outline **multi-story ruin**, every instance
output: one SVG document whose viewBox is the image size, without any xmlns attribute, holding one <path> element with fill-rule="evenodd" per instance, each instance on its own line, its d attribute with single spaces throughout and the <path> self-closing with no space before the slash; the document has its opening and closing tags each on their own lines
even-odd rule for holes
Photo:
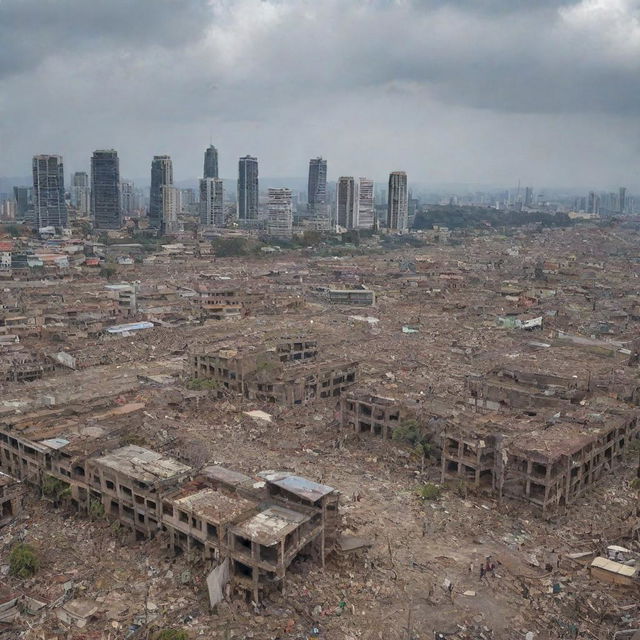
<svg viewBox="0 0 640 640">
<path fill-rule="evenodd" d="M 460 417 L 456 424 L 448 424 L 442 435 L 441 479 L 458 478 L 477 486 L 483 485 L 494 489 L 498 494 L 526 501 L 546 510 L 571 504 L 606 474 L 616 469 L 622 462 L 625 449 L 638 430 L 637 413 L 614 401 L 605 401 L 554 414 L 546 420 L 539 417 L 488 415 L 474 422 L 471 416 Z"/>
<path fill-rule="evenodd" d="M 356 381 L 358 363 L 350 361 L 318 361 L 318 342 L 302 338 L 283 339 L 273 347 L 257 348 L 249 345 L 223 347 L 192 353 L 189 360 L 189 374 L 192 379 L 209 379 L 218 384 L 220 388 L 239 394 L 248 399 L 288 405 L 303 404 L 317 398 L 337 397 Z"/>
</svg>

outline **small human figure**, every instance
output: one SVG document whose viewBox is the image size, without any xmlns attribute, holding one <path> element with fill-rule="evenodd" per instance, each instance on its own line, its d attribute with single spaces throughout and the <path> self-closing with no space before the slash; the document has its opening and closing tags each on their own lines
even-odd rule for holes
<svg viewBox="0 0 640 640">
<path fill-rule="evenodd" d="M 449 596 L 452 600 L 453 598 L 453 583 L 451 582 L 449 582 L 448 588 Z"/>
</svg>

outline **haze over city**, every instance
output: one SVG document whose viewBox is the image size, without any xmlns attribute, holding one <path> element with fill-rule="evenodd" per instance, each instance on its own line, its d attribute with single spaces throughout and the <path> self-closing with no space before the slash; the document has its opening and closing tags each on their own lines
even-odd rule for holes
<svg viewBox="0 0 640 640">
<path fill-rule="evenodd" d="M 220 151 L 220 176 L 234 178 L 239 155 L 258 155 L 264 177 L 305 176 L 307 159 L 320 154 L 329 159 L 329 176 L 366 175 L 382 182 L 393 169 L 404 169 L 415 183 L 472 183 L 511 186 L 519 180 L 544 187 L 610 188 L 624 183 L 630 190 L 640 186 L 640 26 L 637 0 L 598 0 L 523 2 L 511 0 L 441 1 L 238 0 L 233 2 L 142 0 L 136 2 L 4 0 L 0 6 L 0 176 L 27 176 L 35 153 L 62 154 L 67 172 L 87 169 L 89 155 L 97 148 L 117 148 L 123 174 L 138 179 L 148 176 L 151 156 L 164 153 L 172 155 L 176 181 L 200 176 L 202 148 L 211 140 Z"/>
</svg>

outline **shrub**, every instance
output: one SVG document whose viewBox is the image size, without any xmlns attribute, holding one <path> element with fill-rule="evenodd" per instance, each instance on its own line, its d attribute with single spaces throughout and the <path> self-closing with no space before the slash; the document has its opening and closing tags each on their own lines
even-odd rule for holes
<svg viewBox="0 0 640 640">
<path fill-rule="evenodd" d="M 171 629 L 164 629 L 156 634 L 154 637 L 154 640 L 189 640 L 188 635 L 186 631 Z"/>
<path fill-rule="evenodd" d="M 71 489 L 69 484 L 48 474 L 43 481 L 42 486 L 42 490 L 44 495 L 57 501 L 71 495 Z"/>
<path fill-rule="evenodd" d="M 93 499 L 89 501 L 88 510 L 88 514 L 90 519 L 94 520 L 101 519 L 105 516 L 105 512 L 104 505 L 98 500 Z"/>
<path fill-rule="evenodd" d="M 39 560 L 35 552 L 31 546 L 23 543 L 18 543 L 11 551 L 9 558 L 9 573 L 13 576 L 25 579 L 31 577 L 37 572 L 39 565 Z"/>
<path fill-rule="evenodd" d="M 215 380 L 211 379 L 202 378 L 195 378 L 187 380 L 186 385 L 187 389 L 195 391 L 213 390 L 219 388 L 219 382 Z"/>
<path fill-rule="evenodd" d="M 442 490 L 440 486 L 433 483 L 426 483 L 416 489 L 416 492 L 421 499 L 425 500 L 434 501 L 440 498 Z"/>
</svg>

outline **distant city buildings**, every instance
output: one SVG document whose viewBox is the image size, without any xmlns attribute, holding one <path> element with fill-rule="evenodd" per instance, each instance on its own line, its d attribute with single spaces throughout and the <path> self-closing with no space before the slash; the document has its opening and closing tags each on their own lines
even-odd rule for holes
<svg viewBox="0 0 640 640">
<path fill-rule="evenodd" d="M 350 230 L 358 227 L 357 212 L 357 191 L 355 181 L 353 177 L 347 177 L 343 176 L 338 179 L 337 188 L 337 222 L 338 226 Z"/>
<path fill-rule="evenodd" d="M 200 194 L 201 222 L 205 225 L 220 227 L 224 226 L 225 219 L 224 212 L 224 197 L 223 180 L 219 178 L 212 178 L 206 177 L 200 180 Z"/>
<path fill-rule="evenodd" d="M 33 212 L 33 188 L 31 187 L 13 186 L 14 198 L 16 202 L 16 220 L 21 221 L 26 221 Z"/>
<path fill-rule="evenodd" d="M 527 207 L 532 207 L 534 203 L 533 187 L 526 187 L 525 189 L 524 206 Z"/>
<path fill-rule="evenodd" d="M 293 218 L 292 201 L 292 193 L 290 189 L 286 188 L 270 188 L 268 191 L 268 234 L 272 236 L 281 237 L 291 237 L 292 233 Z"/>
<path fill-rule="evenodd" d="M 162 185 L 162 219 L 160 228 L 162 233 L 172 233 L 178 230 L 178 214 L 181 208 L 180 199 L 180 190 L 171 185 Z"/>
<path fill-rule="evenodd" d="M 89 175 L 85 172 L 75 172 L 72 177 L 70 192 L 70 198 L 71 204 L 77 211 L 79 217 L 88 217 L 91 209 L 91 200 L 90 196 L 91 192 L 89 185 Z"/>
<path fill-rule="evenodd" d="M 626 187 L 619 187 L 618 208 L 618 212 L 621 214 L 626 212 Z"/>
<path fill-rule="evenodd" d="M 64 173 L 62 157 L 58 155 L 36 155 L 33 159 L 32 169 L 33 173 L 33 186 L 34 220 L 37 229 L 50 226 L 62 228 L 66 227 L 68 222 L 65 198 Z"/>
<path fill-rule="evenodd" d="M 313 228 L 320 230 L 329 230 L 330 226 L 330 220 L 327 196 L 327 161 L 320 157 L 310 159 L 309 165 L 308 184 L 308 217 Z"/>
<path fill-rule="evenodd" d="M 119 189 L 120 185 L 119 162 L 117 151 L 112 150 L 98 150 L 94 152 L 91 161 L 91 209 L 94 228 L 99 229 L 119 229 L 121 225 L 121 206 Z"/>
<path fill-rule="evenodd" d="M 171 158 L 167 155 L 158 155 L 153 158 L 151 169 L 151 182 L 150 193 L 149 216 L 149 223 L 150 227 L 158 229 L 162 228 L 163 214 L 163 186 L 173 186 L 173 171 Z"/>
<path fill-rule="evenodd" d="M 360 177 L 358 187 L 358 205 L 357 220 L 358 228 L 363 229 L 372 229 L 374 226 L 375 218 L 374 195 L 374 181 L 364 177 Z"/>
<path fill-rule="evenodd" d="M 218 167 L 218 152 L 215 146 L 211 145 L 205 150 L 204 159 L 203 178 L 219 178 Z"/>
<path fill-rule="evenodd" d="M 120 193 L 121 209 L 122 215 L 129 216 L 139 209 L 141 208 L 140 198 L 135 188 L 134 182 L 129 180 L 121 180 L 120 185 Z"/>
<path fill-rule="evenodd" d="M 387 223 L 387 229 L 402 232 L 408 231 L 408 193 L 407 176 L 404 171 L 395 171 L 390 174 L 388 188 Z"/>
<path fill-rule="evenodd" d="M 258 217 L 259 193 L 258 164 L 257 158 L 250 156 L 244 156 L 239 159 L 239 164 L 238 183 L 237 187 L 238 193 L 238 217 L 241 222 L 249 220 L 256 220 Z"/>
</svg>

